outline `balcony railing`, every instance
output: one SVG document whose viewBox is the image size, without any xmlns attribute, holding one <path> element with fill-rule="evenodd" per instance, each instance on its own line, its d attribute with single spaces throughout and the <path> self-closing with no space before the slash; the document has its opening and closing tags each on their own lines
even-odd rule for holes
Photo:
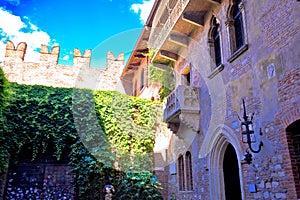
<svg viewBox="0 0 300 200">
<path fill-rule="evenodd" d="M 195 131 L 199 131 L 200 110 L 199 99 L 199 95 L 198 88 L 193 88 L 189 86 L 179 85 L 181 86 L 177 86 L 175 90 L 167 97 L 167 99 L 164 112 L 164 121 L 172 125 L 177 124 L 176 127 L 178 127 L 180 123 L 184 123 L 187 126 L 191 128 Z"/>
<path fill-rule="evenodd" d="M 161 3 L 160 7 L 158 8 L 157 12 L 153 21 L 154 26 L 151 31 L 148 43 L 150 48 L 155 49 L 160 49 L 164 42 L 167 38 L 170 32 L 176 23 L 186 7 L 190 0 L 163 0 Z"/>
</svg>

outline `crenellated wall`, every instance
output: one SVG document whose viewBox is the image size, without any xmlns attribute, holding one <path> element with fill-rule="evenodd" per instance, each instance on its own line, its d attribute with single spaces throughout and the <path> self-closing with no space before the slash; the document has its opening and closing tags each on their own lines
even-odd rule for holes
<svg viewBox="0 0 300 200">
<path fill-rule="evenodd" d="M 15 48 L 14 42 L 8 41 L 6 45 L 6 52 L 3 66 L 0 66 L 4 71 L 8 80 L 11 82 L 16 82 L 22 84 L 34 85 L 34 84 L 57 87 L 70 87 L 87 88 L 97 90 L 114 90 L 119 82 L 122 71 L 124 67 L 124 53 L 120 53 L 116 58 L 112 52 L 107 52 L 107 61 L 106 68 L 91 68 L 90 65 L 92 51 L 88 49 L 84 51 L 83 56 L 78 48 L 74 48 L 73 61 L 73 66 L 63 66 L 58 64 L 58 60 L 60 52 L 60 46 L 53 46 L 50 52 L 48 45 L 41 45 L 39 62 L 35 63 L 31 62 L 25 62 L 24 60 L 26 53 L 27 44 L 24 42 L 19 43 Z"/>
</svg>

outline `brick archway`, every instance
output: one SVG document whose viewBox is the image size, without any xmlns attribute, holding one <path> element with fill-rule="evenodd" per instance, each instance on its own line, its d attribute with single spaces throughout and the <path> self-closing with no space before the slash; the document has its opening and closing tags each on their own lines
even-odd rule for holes
<svg viewBox="0 0 300 200">
<path fill-rule="evenodd" d="M 289 125 L 286 129 L 287 138 L 289 150 L 291 161 L 292 168 L 295 185 L 298 200 L 300 197 L 300 118 Z"/>
</svg>

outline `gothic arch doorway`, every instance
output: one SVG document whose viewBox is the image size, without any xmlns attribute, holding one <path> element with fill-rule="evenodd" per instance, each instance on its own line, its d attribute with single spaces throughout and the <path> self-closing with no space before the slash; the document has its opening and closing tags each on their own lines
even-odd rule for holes
<svg viewBox="0 0 300 200">
<path fill-rule="evenodd" d="M 239 170 L 237 156 L 234 147 L 230 144 L 228 144 L 226 149 L 225 151 L 223 163 L 223 171 L 225 195 L 226 200 L 241 200 L 241 190 L 240 185 Z"/>
<path fill-rule="evenodd" d="M 244 200 L 245 198 L 243 183 L 241 160 L 243 157 L 242 150 L 239 139 L 230 129 L 225 126 L 220 129 L 216 130 L 215 136 L 211 138 L 210 143 L 211 151 L 208 157 L 208 165 L 210 185 L 210 199 L 213 200 L 234 200 L 238 199 Z M 235 198 L 235 196 L 231 197 L 229 192 L 231 188 L 225 187 L 230 184 L 232 188 L 232 183 L 236 184 L 233 191 L 238 198 Z"/>
<path fill-rule="evenodd" d="M 288 141 L 289 150 L 290 154 L 292 167 L 295 184 L 297 193 L 297 197 L 299 200 L 300 196 L 300 120 L 296 120 L 296 121 L 289 125 L 286 129 L 286 130 Z"/>
</svg>

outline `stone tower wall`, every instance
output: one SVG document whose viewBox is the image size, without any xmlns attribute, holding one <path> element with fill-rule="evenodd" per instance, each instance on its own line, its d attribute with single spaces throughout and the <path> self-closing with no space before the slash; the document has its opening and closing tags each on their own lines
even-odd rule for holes
<svg viewBox="0 0 300 200">
<path fill-rule="evenodd" d="M 24 56 L 25 58 L 27 44 L 24 42 L 19 43 L 16 48 L 13 42 L 8 41 L 6 45 L 6 49 L 4 65 L 0 66 L 4 71 L 8 80 L 11 82 L 16 82 L 20 84 L 34 85 L 35 84 L 56 87 L 68 87 L 87 88 L 95 90 L 114 90 L 119 82 L 119 78 L 124 67 L 124 55 L 122 52 L 116 59 L 112 52 L 107 52 L 107 64 L 105 69 L 101 68 L 91 68 L 90 65 L 92 51 L 89 49 L 84 51 L 83 56 L 78 48 L 74 48 L 73 61 L 73 66 L 63 66 L 58 64 L 58 60 L 60 51 L 60 46 L 53 46 L 50 53 L 47 45 L 41 45 L 39 62 L 36 63 L 32 62 L 24 62 Z"/>
</svg>

